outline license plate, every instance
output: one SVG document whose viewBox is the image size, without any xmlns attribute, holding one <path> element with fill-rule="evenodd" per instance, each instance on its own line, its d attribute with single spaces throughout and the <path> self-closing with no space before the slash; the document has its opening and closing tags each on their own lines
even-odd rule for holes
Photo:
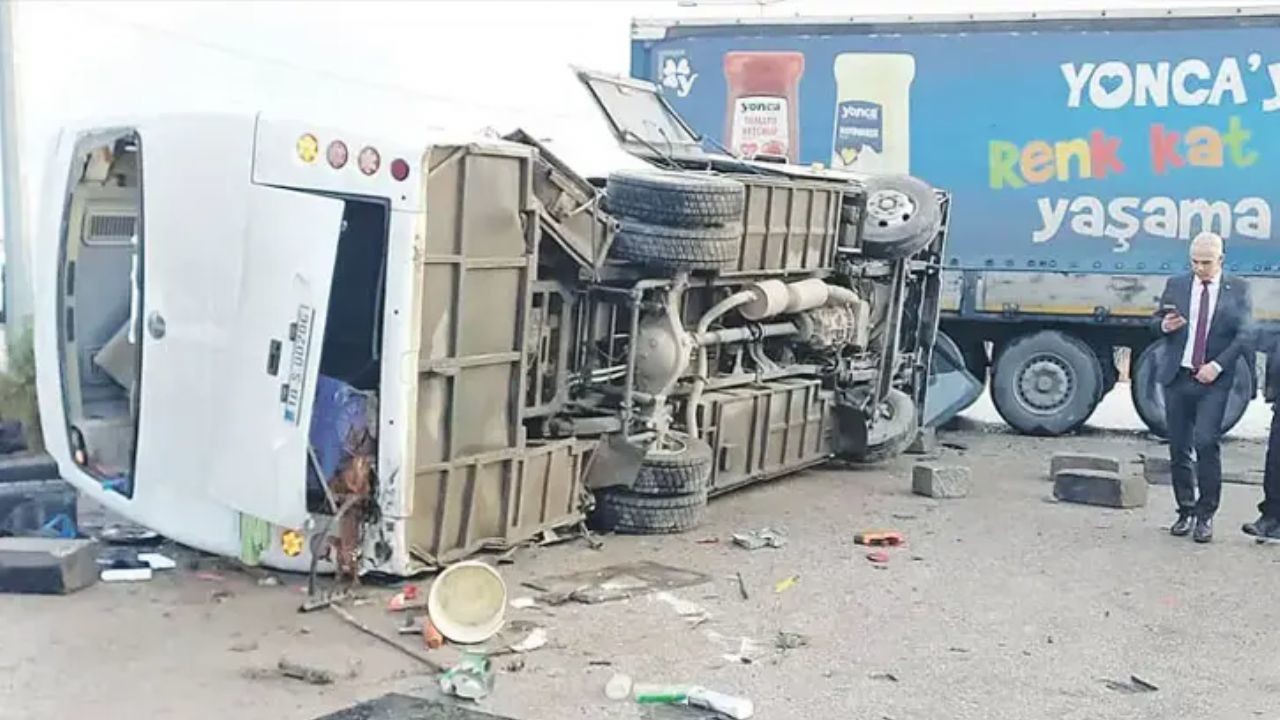
<svg viewBox="0 0 1280 720">
<path fill-rule="evenodd" d="M 314 311 L 309 305 L 299 305 L 296 318 L 290 329 L 291 347 L 287 379 L 282 398 L 284 420 L 296 425 L 300 422 L 302 399 L 304 395 L 306 373 L 311 345 Z"/>
</svg>

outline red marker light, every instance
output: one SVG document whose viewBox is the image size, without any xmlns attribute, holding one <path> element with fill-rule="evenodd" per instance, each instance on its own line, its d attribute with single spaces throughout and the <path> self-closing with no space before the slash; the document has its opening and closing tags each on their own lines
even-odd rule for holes
<svg viewBox="0 0 1280 720">
<path fill-rule="evenodd" d="M 348 160 L 349 156 L 349 152 L 347 146 L 341 140 L 335 140 L 329 144 L 326 153 L 327 160 L 332 168 L 337 169 L 344 167 Z"/>
<path fill-rule="evenodd" d="M 366 146 L 360 152 L 357 159 L 359 169 L 366 175 L 373 175 L 380 168 L 380 156 L 377 150 L 370 146 Z"/>
<path fill-rule="evenodd" d="M 395 159 L 390 166 L 390 172 L 393 178 L 398 181 L 403 181 L 408 177 L 410 170 L 409 164 L 404 159 Z"/>
</svg>

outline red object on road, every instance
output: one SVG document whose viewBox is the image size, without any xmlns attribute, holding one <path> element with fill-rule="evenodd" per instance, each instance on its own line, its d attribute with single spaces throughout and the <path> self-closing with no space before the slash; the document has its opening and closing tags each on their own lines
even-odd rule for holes
<svg viewBox="0 0 1280 720">
<path fill-rule="evenodd" d="M 428 617 L 423 624 L 423 636 L 426 646 L 431 649 L 437 649 L 442 646 L 444 642 L 444 638 L 431 620 Z"/>
<path fill-rule="evenodd" d="M 888 554 L 882 551 L 873 551 L 866 554 L 866 556 L 869 561 L 879 564 L 887 564 L 890 558 Z"/>
</svg>

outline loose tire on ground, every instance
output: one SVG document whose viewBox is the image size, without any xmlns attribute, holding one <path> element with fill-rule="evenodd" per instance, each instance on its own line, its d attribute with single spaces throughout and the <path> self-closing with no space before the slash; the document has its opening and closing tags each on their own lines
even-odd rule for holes
<svg viewBox="0 0 1280 720">
<path fill-rule="evenodd" d="M 863 254 L 871 258 L 895 260 L 911 256 L 927 245 L 936 235 L 940 227 L 942 218 L 940 205 L 933 189 L 921 180 L 907 175 L 872 176 L 864 182 L 866 197 L 866 212 L 863 220 L 861 241 Z"/>
<path fill-rule="evenodd" d="M 889 392 L 882 406 L 881 414 L 868 428 L 866 450 L 854 454 L 850 459 L 857 464 L 880 464 L 901 455 L 915 439 L 918 430 L 917 423 L 917 411 L 914 402 L 910 396 L 900 390 L 894 389 Z"/>
<path fill-rule="evenodd" d="M 628 218 L 650 224 L 680 227 L 711 227 L 738 223 L 742 219 L 745 200 L 745 186 L 741 183 L 721 176 L 649 169 L 615 171 L 609 175 L 606 188 L 606 206 L 609 212 L 621 218 Z"/>
<path fill-rule="evenodd" d="M 643 266 L 669 271 L 690 270 L 721 270 L 734 267 L 738 260 L 741 243 L 741 225 L 709 228 L 683 228 L 655 225 L 624 219 L 614 240 L 613 251 L 615 257 Z"/>
<path fill-rule="evenodd" d="M 1006 344 L 995 357 L 991 386 L 991 395 L 997 411 L 1010 426 L 1026 435 L 1055 436 L 1073 432 L 1085 423 L 1100 401 L 1104 380 L 1103 371 L 1097 353 L 1083 340 L 1059 331 L 1049 330 L 1018 337 Z"/>
<path fill-rule="evenodd" d="M 634 494 L 663 496 L 705 493 L 712 466 L 712 449 L 705 441 L 685 435 L 671 434 L 666 438 L 665 447 L 651 449 L 645 456 L 638 475 L 631 489 Z"/>
<path fill-rule="evenodd" d="M 639 494 L 625 490 L 609 488 L 595 491 L 595 507 L 590 517 L 590 524 L 596 530 L 639 535 L 680 533 L 693 529 L 700 524 L 707 502 L 707 493 L 703 492 L 682 495 L 658 496 Z"/>
<path fill-rule="evenodd" d="M 1132 366 L 1130 381 L 1131 398 L 1139 416 L 1152 433 L 1160 437 L 1168 437 L 1164 388 L 1158 381 L 1156 376 L 1159 348 L 1165 340 L 1159 340 L 1148 346 L 1138 356 Z M 1256 392 L 1256 378 L 1252 364 L 1244 357 L 1238 361 L 1234 379 L 1223 422 L 1222 431 L 1224 435 L 1240 422 Z"/>
</svg>

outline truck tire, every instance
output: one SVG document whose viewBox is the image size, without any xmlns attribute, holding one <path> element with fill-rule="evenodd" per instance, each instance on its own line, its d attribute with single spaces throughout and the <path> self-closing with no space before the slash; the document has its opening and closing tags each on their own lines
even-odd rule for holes
<svg viewBox="0 0 1280 720">
<path fill-rule="evenodd" d="M 1114 347 L 1107 345 L 1095 347 L 1103 374 L 1103 382 L 1100 392 L 1100 397 L 1105 397 L 1111 393 L 1119 379 L 1119 370 L 1116 364 Z"/>
<path fill-rule="evenodd" d="M 1151 344 L 1139 355 L 1131 373 L 1131 396 L 1136 412 L 1152 434 L 1164 438 L 1168 433 L 1164 388 L 1156 379 L 1157 357 L 1162 340 Z M 1238 363 L 1222 426 L 1222 434 L 1226 434 L 1240 422 L 1256 392 L 1256 376 L 1251 363 L 1242 357 Z"/>
<path fill-rule="evenodd" d="M 636 494 L 656 496 L 686 495 L 706 492 L 708 479 L 712 468 L 712 449 L 705 441 L 685 435 L 672 433 L 667 436 L 667 447 L 652 449 L 645 455 L 638 475 L 630 491 Z"/>
<path fill-rule="evenodd" d="M 590 517 L 590 524 L 596 530 L 638 535 L 669 534 L 689 531 L 700 524 L 707 502 L 707 492 L 679 495 L 657 496 L 638 494 L 624 489 L 598 489 L 595 493 L 595 507 Z"/>
<path fill-rule="evenodd" d="M 884 415 L 868 428 L 866 450 L 855 454 L 849 459 L 858 464 L 871 465 L 886 462 L 902 454 L 914 441 L 918 431 L 916 406 L 912 398 L 901 390 L 891 389 L 882 407 Z"/>
<path fill-rule="evenodd" d="M 1098 404 L 1104 382 L 1103 371 L 1097 355 L 1083 340 L 1059 331 L 1049 330 L 1016 337 L 1000 350 L 995 360 L 991 384 L 992 400 L 1001 417 L 1017 431 L 1028 435 L 1055 436 L 1073 432 L 1085 423 Z"/>
<path fill-rule="evenodd" d="M 893 260 L 910 257 L 934 239 L 941 225 L 941 208 L 933 189 L 921 180 L 905 175 L 872 176 L 864 182 L 866 197 L 866 212 L 863 221 L 861 244 L 863 254 L 870 258 Z"/>
<path fill-rule="evenodd" d="M 733 224 L 742 221 L 745 199 L 745 187 L 742 183 L 720 176 L 651 169 L 614 171 L 608 178 L 606 190 L 606 206 L 609 212 L 621 218 L 628 218 L 649 224 L 679 227 L 709 227 Z"/>
<path fill-rule="evenodd" d="M 731 268 L 737 264 L 741 245 L 741 225 L 703 228 L 683 228 L 655 225 L 624 219 L 613 243 L 613 251 L 616 257 L 643 266 L 669 271 L 692 270 L 719 270 Z"/>
</svg>

